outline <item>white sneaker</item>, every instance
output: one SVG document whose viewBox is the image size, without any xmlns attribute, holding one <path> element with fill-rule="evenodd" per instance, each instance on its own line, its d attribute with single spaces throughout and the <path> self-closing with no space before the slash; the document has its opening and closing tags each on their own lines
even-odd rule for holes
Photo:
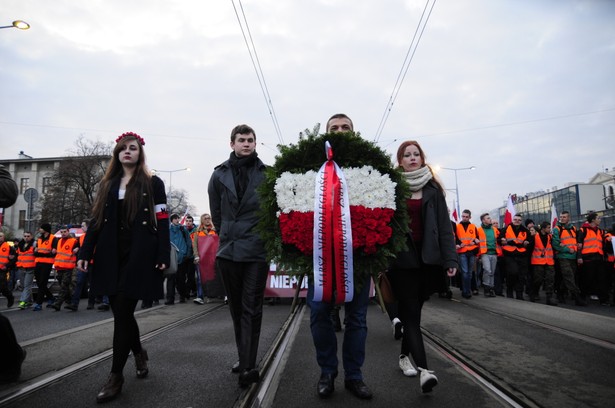
<svg viewBox="0 0 615 408">
<path fill-rule="evenodd" d="M 438 384 L 438 380 L 433 371 L 425 369 L 419 367 L 420 372 L 420 384 L 422 392 L 425 393 L 431 392 L 433 388 Z"/>
<path fill-rule="evenodd" d="M 197 304 L 203 305 L 204 303 L 203 299 L 198 297 L 193 300 L 193 301 L 196 305 Z"/>
<path fill-rule="evenodd" d="M 409 377 L 413 377 L 417 375 L 418 373 L 416 369 L 413 366 L 409 358 L 403 354 L 399 356 L 399 366 L 405 376 Z"/>
</svg>

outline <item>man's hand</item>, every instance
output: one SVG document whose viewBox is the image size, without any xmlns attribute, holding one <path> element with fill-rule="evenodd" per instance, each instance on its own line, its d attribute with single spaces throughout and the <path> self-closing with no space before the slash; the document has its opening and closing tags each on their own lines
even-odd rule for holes
<svg viewBox="0 0 615 408">
<path fill-rule="evenodd" d="M 78 260 L 77 263 L 77 269 L 83 272 L 87 272 L 88 262 L 85 260 Z"/>
</svg>

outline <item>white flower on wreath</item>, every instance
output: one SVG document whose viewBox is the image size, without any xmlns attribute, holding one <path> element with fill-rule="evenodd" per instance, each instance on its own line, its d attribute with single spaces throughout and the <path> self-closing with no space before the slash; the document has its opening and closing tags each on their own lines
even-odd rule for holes
<svg viewBox="0 0 615 408">
<path fill-rule="evenodd" d="M 396 184 L 390 178 L 388 174 L 382 174 L 371 166 L 366 166 L 358 168 L 341 168 L 348 185 L 350 205 L 371 208 L 388 208 L 395 209 L 395 190 Z M 282 173 L 276 181 L 274 189 L 281 213 L 287 213 L 291 211 L 310 212 L 314 210 L 314 193 L 317 172 L 311 170 L 301 174 L 286 172 Z"/>
</svg>

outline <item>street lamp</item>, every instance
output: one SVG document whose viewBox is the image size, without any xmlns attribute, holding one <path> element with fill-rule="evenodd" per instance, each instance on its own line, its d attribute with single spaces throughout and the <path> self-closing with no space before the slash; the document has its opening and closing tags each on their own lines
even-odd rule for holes
<svg viewBox="0 0 615 408">
<path fill-rule="evenodd" d="M 162 170 L 152 169 L 152 170 L 154 174 L 159 173 L 169 173 L 169 194 L 172 190 L 172 174 L 176 172 L 184 171 L 188 171 L 192 170 L 188 167 L 185 168 L 173 170 Z"/>
<path fill-rule="evenodd" d="M 471 170 L 475 170 L 476 168 L 475 166 L 471 166 L 469 167 L 459 168 L 455 168 L 439 167 L 439 169 L 454 171 L 455 177 L 455 188 L 456 198 L 457 204 L 456 202 L 457 207 L 456 209 L 459 217 L 461 216 L 459 198 L 458 180 L 457 173 L 458 171 Z"/>
<path fill-rule="evenodd" d="M 27 23 L 21 20 L 14 20 L 11 25 L 4 26 L 0 26 L 0 29 L 7 28 L 15 28 L 23 30 L 26 30 L 30 28 L 30 25 Z"/>
</svg>

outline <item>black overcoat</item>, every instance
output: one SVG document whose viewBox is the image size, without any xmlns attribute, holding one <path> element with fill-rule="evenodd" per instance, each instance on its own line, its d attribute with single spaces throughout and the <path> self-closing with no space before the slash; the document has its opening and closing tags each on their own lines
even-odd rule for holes
<svg viewBox="0 0 615 408">
<path fill-rule="evenodd" d="M 93 220 L 87 233 L 79 254 L 79 259 L 93 260 L 92 290 L 98 295 L 115 295 L 122 289 L 126 297 L 134 299 L 159 299 L 163 297 L 163 272 L 155 268 L 156 263 L 169 265 L 170 255 L 169 223 L 167 215 L 153 224 L 151 213 L 157 205 L 166 205 L 166 196 L 164 184 L 158 176 L 152 176 L 152 185 L 153 199 L 144 192 L 139 206 L 139 210 L 131 227 L 131 242 L 130 255 L 126 265 L 122 267 L 121 275 L 125 275 L 125 282 L 122 288 L 118 287 L 120 272 L 118 245 L 119 219 L 118 206 L 118 195 L 120 179 L 114 180 L 106 200 L 103 220 Z"/>
</svg>

